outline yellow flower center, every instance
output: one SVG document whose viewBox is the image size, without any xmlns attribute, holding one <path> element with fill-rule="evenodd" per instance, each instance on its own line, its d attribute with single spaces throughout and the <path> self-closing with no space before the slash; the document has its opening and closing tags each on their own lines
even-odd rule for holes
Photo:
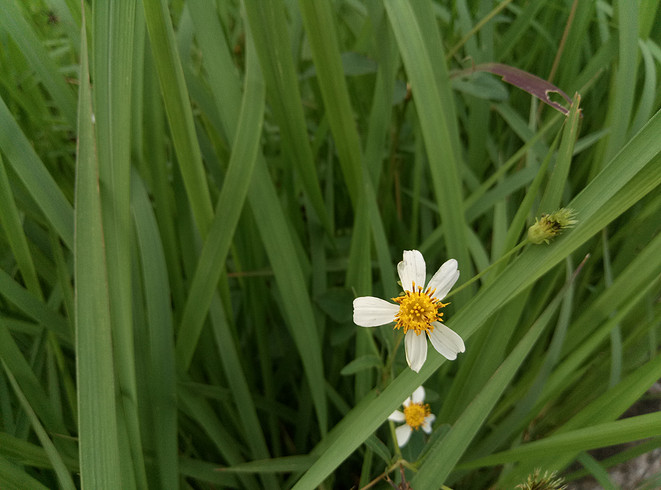
<svg viewBox="0 0 661 490">
<path fill-rule="evenodd" d="M 418 430 L 419 428 L 424 422 L 425 417 L 429 416 L 431 412 L 429 404 L 415 403 L 411 403 L 406 407 L 404 407 L 404 413 L 407 426 L 408 424 L 413 430 Z"/>
<path fill-rule="evenodd" d="M 399 310 L 395 317 L 396 322 L 395 329 L 403 328 L 405 334 L 410 330 L 414 330 L 417 336 L 424 332 L 430 332 L 434 330 L 432 322 L 441 320 L 444 314 L 438 310 L 448 305 L 443 303 L 438 299 L 433 297 L 435 291 L 428 288 L 424 291 L 413 283 L 413 291 L 405 291 L 405 294 L 396 298 L 391 299 L 399 304 Z"/>
</svg>

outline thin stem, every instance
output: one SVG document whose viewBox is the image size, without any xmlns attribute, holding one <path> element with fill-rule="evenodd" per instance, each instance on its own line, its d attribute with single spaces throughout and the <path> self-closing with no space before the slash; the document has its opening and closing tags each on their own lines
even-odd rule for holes
<svg viewBox="0 0 661 490">
<path fill-rule="evenodd" d="M 443 299 L 446 299 L 452 296 L 471 284 L 487 273 L 493 268 L 501 262 L 519 250 L 524 246 L 529 243 L 528 239 L 525 239 L 496 261 L 494 262 L 485 269 L 471 278 L 471 279 L 454 290 Z"/>
<path fill-rule="evenodd" d="M 498 6 L 494 9 L 475 25 L 456 45 L 451 48 L 446 56 L 448 60 L 453 57 L 460 48 L 477 32 L 488 22 L 507 6 L 513 0 L 505 0 Z"/>
</svg>

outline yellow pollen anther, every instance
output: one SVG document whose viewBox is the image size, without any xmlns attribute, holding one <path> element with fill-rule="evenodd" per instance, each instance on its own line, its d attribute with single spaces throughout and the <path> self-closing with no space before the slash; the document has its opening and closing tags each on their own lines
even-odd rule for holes
<svg viewBox="0 0 661 490">
<path fill-rule="evenodd" d="M 420 335 L 423 332 L 430 332 L 434 330 L 432 322 L 441 320 L 444 314 L 438 310 L 448 305 L 443 303 L 438 299 L 433 297 L 435 291 L 428 288 L 424 291 L 413 283 L 412 291 L 405 291 L 405 294 L 396 298 L 391 299 L 399 304 L 399 310 L 395 317 L 396 322 L 395 329 L 403 328 L 405 333 L 411 330 L 415 331 L 416 335 Z"/>
<path fill-rule="evenodd" d="M 408 424 L 413 430 L 418 430 L 419 428 L 424 422 L 425 417 L 429 416 L 431 412 L 429 404 L 415 403 L 411 403 L 406 407 L 404 407 L 404 413 L 407 426 Z"/>
</svg>

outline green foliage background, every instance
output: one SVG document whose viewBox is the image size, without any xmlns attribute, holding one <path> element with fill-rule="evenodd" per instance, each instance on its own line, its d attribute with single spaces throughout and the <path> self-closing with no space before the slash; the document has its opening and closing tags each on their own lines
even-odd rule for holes
<svg viewBox="0 0 661 490">
<path fill-rule="evenodd" d="M 384 476 L 400 479 L 400 464 L 412 488 L 511 488 L 539 468 L 561 471 L 570 480 L 588 473 L 611 489 L 607 467 L 661 446 L 661 412 L 622 417 L 661 376 L 661 207 L 660 16 L 659 1 L 315 0 L 225 1 L 145 0 L 0 0 L 0 479 L 1 488 L 314 488 L 387 487 Z M 353 325 L 351 304 L 355 295 L 396 296 L 399 292 L 395 266 L 405 248 L 423 252 L 430 274 L 450 256 L 459 260 L 461 284 L 486 271 L 451 298 L 446 323 L 464 337 L 467 352 L 451 363 L 432 350 L 419 375 L 407 368 L 400 340 L 390 327 L 363 329 Z M 405 449 L 396 448 L 387 416 L 423 382 L 436 420 L 431 437 L 416 433 Z M 489 61 L 513 66 L 549 81 L 574 98 L 566 116 L 495 76 L 470 69 Z M 562 207 L 576 210 L 578 224 L 547 245 L 518 247 L 535 218 Z M 605 461 L 597 461 L 588 450 L 637 440 L 645 441 Z"/>
</svg>

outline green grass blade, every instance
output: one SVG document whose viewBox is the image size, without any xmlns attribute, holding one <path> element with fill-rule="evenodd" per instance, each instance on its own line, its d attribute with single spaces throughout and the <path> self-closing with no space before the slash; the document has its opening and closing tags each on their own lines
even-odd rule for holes
<svg viewBox="0 0 661 490">
<path fill-rule="evenodd" d="M 299 4 L 319 83 L 330 128 L 333 135 L 346 185 L 354 207 L 358 204 L 362 178 L 362 152 L 355 123 L 347 86 L 342 67 L 337 36 L 330 2 L 321 2 L 306 0 L 300 0 Z"/>
<path fill-rule="evenodd" d="M 0 28 L 8 33 L 18 45 L 21 52 L 28 60 L 30 66 L 36 73 L 40 81 L 51 95 L 58 109 L 72 128 L 76 126 L 76 101 L 74 92 L 67 82 L 49 53 L 45 49 L 44 43 L 36 36 L 35 31 L 27 22 L 21 13 L 18 4 L 13 1 L 3 2 L 3 14 L 0 18 Z"/>
<path fill-rule="evenodd" d="M 599 424 L 548 437 L 543 440 L 524 444 L 514 449 L 459 465 L 457 469 L 463 469 L 490 466 L 528 459 L 538 459 L 550 456 L 559 457 L 567 453 L 582 451 L 620 444 L 637 440 L 661 435 L 661 411 L 649 414 L 627 418 L 613 422 Z"/>
<path fill-rule="evenodd" d="M 20 128 L 6 106 L 4 100 L 0 96 L 0 148 L 7 157 L 9 164 L 25 186 L 28 191 L 49 223 L 69 248 L 73 249 L 73 215 L 71 206 L 35 151 L 33 147 Z"/>
<path fill-rule="evenodd" d="M 291 44 L 284 2 L 280 0 L 265 2 L 253 1 L 244 2 L 255 45 L 268 91 L 268 98 L 276 120 L 281 128 L 284 147 L 289 153 L 299 172 L 311 204 L 319 219 L 330 232 L 330 227 L 312 151 L 309 140 L 298 81 L 291 52 Z"/>
<path fill-rule="evenodd" d="M 305 280 L 304 270 L 296 251 L 301 247 L 295 243 L 274 186 L 268 171 L 266 158 L 259 152 L 257 157 L 248 196 L 258 231 L 261 237 L 283 299 L 282 304 L 290 331 L 302 361 L 305 374 L 312 394 L 321 432 L 325 432 L 327 424 L 327 412 L 324 388 L 324 380 L 321 350 L 313 308 Z M 228 73 L 223 79 L 223 89 L 215 92 L 217 109 L 229 140 L 234 140 L 239 112 L 238 100 L 241 100 L 241 90 L 238 78 Z M 207 61 L 210 65 L 209 70 L 220 76 L 225 65 L 216 65 L 221 60 L 231 60 L 228 52 L 216 53 L 228 48 L 226 43 L 213 45 L 203 44 L 203 49 L 209 49 Z M 210 17 L 210 12 L 193 8 L 191 14 L 198 29 L 207 34 L 217 32 L 209 30 L 208 24 L 203 23 L 205 14 Z"/>
<path fill-rule="evenodd" d="M 545 213 L 551 213 L 561 207 L 561 203 L 563 192 L 565 188 L 570 169 L 575 143 L 578 137 L 580 117 L 580 103 L 581 99 L 580 95 L 576 94 L 566 119 L 559 150 L 547 187 L 540 203 L 538 215 Z"/>
<path fill-rule="evenodd" d="M 134 482 L 139 489 L 147 486 L 138 416 L 132 307 L 130 242 L 127 238 L 130 234 L 130 170 L 133 46 L 136 2 L 132 0 L 124 0 L 116 2 L 96 4 L 93 10 L 94 20 L 94 62 L 92 73 L 94 84 L 93 99 L 96 128 L 96 152 L 98 160 L 105 248 L 113 343 L 114 360 L 122 407 L 118 418 L 119 430 L 127 434 L 128 451 L 122 450 L 120 454 L 125 489 Z"/>
<path fill-rule="evenodd" d="M 4 457 L 0 457 L 0 479 L 3 483 L 3 487 L 9 490 L 23 490 L 27 488 L 37 490 L 48 490 L 48 488 L 35 479 L 30 476 L 21 468 Z"/>
<path fill-rule="evenodd" d="M 444 108 L 453 104 L 453 96 L 449 89 L 449 83 L 439 86 L 431 58 L 424 40 L 424 33 L 416 18 L 413 6 L 405 1 L 394 0 L 386 2 L 386 8 L 412 88 L 413 97 L 420 122 L 434 187 L 434 192 L 444 226 L 448 256 L 456 258 L 460 265 L 462 272 L 470 276 L 472 267 L 469 259 L 466 241 L 459 169 L 462 163 L 461 158 L 456 152 L 457 145 L 453 139 L 452 125 L 457 123 L 451 119 L 452 112 Z"/>
<path fill-rule="evenodd" d="M 76 179 L 74 257 L 76 303 L 76 337 L 78 400 L 79 413 L 78 428 L 81 481 L 83 487 L 96 488 L 121 488 L 120 461 L 117 427 L 117 409 L 115 401 L 115 385 L 107 276 L 104 249 L 98 174 L 98 163 L 96 158 L 93 114 L 88 71 L 86 36 L 82 35 L 81 61 L 77 169 Z"/>
<path fill-rule="evenodd" d="M 132 186 L 132 211 L 137 239 L 140 249 L 149 338 L 149 376 L 151 421 L 153 425 L 158 474 L 160 479 L 160 488 L 178 488 L 177 406 L 176 401 L 176 367 L 174 347 L 174 332 L 168 283 L 167 268 L 162 244 L 157 225 L 146 190 L 138 177 L 133 173 Z"/>
<path fill-rule="evenodd" d="M 14 200 L 4 164 L 0 154 L 0 224 L 4 230 L 26 286 L 36 296 L 41 299 L 42 292 L 23 228 L 17 207 Z"/>
<path fill-rule="evenodd" d="M 60 488 L 67 490 L 75 490 L 75 486 L 70 473 L 63 460 L 47 433 L 29 402 L 23 393 L 16 379 L 4 361 L 1 362 L 3 366 L 11 384 L 21 404 L 27 415 L 38 438 L 48 457 L 57 476 Z"/>
<path fill-rule="evenodd" d="M 260 70 L 251 48 L 249 48 L 245 89 L 230 160 L 228 168 L 216 206 L 216 213 L 206 240 L 191 284 L 181 322 L 177 344 L 177 357 L 180 370 L 188 370 L 210 304 L 227 257 L 249 187 L 259 148 L 265 100 L 265 92 Z"/>
<path fill-rule="evenodd" d="M 56 433 L 68 434 L 68 432 L 60 414 L 56 410 L 43 387 L 42 387 L 36 374 L 25 357 L 4 322 L 0 326 L 0 358 L 7 366 L 17 381 L 24 396 L 47 430 Z"/>
<path fill-rule="evenodd" d="M 251 207 L 281 294 L 283 298 L 282 307 L 285 313 L 290 331 L 302 360 L 304 369 L 313 398 L 321 432 L 325 433 L 327 425 L 327 411 L 321 347 L 311 301 L 302 268 L 295 253 L 296 248 L 292 242 L 287 223 L 280 207 L 275 190 L 266 169 L 264 161 L 258 159 L 249 193 Z"/>
<path fill-rule="evenodd" d="M 161 90 L 180 169 L 186 188 L 187 195 L 197 225 L 202 236 L 206 236 L 213 216 L 213 208 L 195 130 L 192 111 L 176 46 L 172 24 L 167 4 L 164 0 L 143 0 L 145 20 L 154 59 L 159 78 Z"/>
</svg>

